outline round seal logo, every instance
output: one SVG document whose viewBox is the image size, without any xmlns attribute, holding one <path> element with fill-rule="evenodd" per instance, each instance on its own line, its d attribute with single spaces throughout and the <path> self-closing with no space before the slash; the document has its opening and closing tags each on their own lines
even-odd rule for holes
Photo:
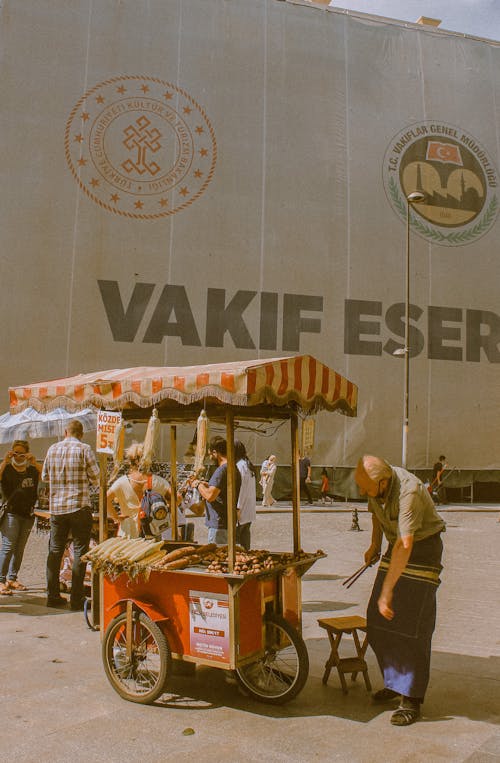
<svg viewBox="0 0 500 763">
<path fill-rule="evenodd" d="M 436 244 L 451 246 L 466 245 L 484 235 L 492 226 L 499 212 L 499 202 L 497 193 L 498 173 L 486 151 L 475 138 L 461 129 L 445 123 L 425 121 L 407 127 L 395 136 L 385 154 L 383 170 L 384 188 L 393 208 L 405 221 L 407 213 L 406 197 L 412 192 L 419 191 L 425 195 L 424 202 L 410 206 L 410 224 L 418 234 Z"/>
<path fill-rule="evenodd" d="M 184 90 L 166 81 L 146 76 L 120 76 L 102 82 L 85 93 L 72 110 L 66 126 L 65 151 L 69 167 L 80 186 L 90 198 L 108 211 L 128 217 L 151 220 L 174 214 L 189 205 L 203 193 L 214 174 L 217 151 L 214 131 L 202 107 Z"/>
</svg>

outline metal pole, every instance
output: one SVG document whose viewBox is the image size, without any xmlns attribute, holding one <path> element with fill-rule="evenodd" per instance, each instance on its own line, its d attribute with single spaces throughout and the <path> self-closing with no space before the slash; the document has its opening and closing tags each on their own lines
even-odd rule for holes
<svg viewBox="0 0 500 763">
<path fill-rule="evenodd" d="M 234 413 L 230 410 L 226 410 L 226 433 L 227 455 L 227 525 L 228 547 L 228 571 L 231 575 L 234 571 L 235 557 L 236 527 L 236 504 L 238 496 L 236 494 L 235 475 L 234 440 Z"/>
<path fill-rule="evenodd" d="M 102 542 L 107 539 L 108 535 L 107 504 L 107 454 L 103 453 L 98 454 L 100 476 L 99 483 L 99 542 Z"/>
<path fill-rule="evenodd" d="M 299 466 L 299 432 L 298 417 L 296 412 L 292 411 L 290 416 L 292 461 L 291 465 L 292 489 L 293 527 L 293 541 L 294 553 L 298 553 L 301 547 L 300 528 L 300 489 Z"/>
<path fill-rule="evenodd" d="M 409 315 L 410 293 L 410 201 L 407 197 L 406 201 L 407 213 L 406 260 L 406 277 L 405 300 L 405 318 L 404 353 L 404 405 L 403 420 L 402 443 L 402 464 L 403 468 L 407 469 L 407 455 L 408 441 L 409 419 L 409 374 L 410 370 L 409 363 L 410 359 L 409 346 Z"/>
<path fill-rule="evenodd" d="M 404 403 L 403 422 L 402 445 L 402 466 L 407 469 L 408 455 L 409 415 L 410 364 L 409 327 L 410 297 L 410 223 L 411 205 L 425 202 L 426 196 L 422 191 L 414 191 L 406 196 L 406 277 L 405 300 L 405 330 L 404 347 L 403 351 L 404 355 Z"/>
<path fill-rule="evenodd" d="M 170 430 L 170 448 L 171 470 L 170 482 L 171 494 L 171 500 L 170 504 L 171 514 L 171 518 L 172 540 L 177 541 L 178 537 L 177 508 L 177 430 L 175 425 L 171 425 Z"/>
</svg>

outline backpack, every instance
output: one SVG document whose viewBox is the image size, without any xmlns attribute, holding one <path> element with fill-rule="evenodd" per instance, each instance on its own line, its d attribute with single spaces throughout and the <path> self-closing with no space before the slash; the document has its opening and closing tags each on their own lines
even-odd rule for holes
<svg viewBox="0 0 500 763">
<path fill-rule="evenodd" d="M 144 492 L 141 502 L 141 508 L 139 513 L 140 525 L 140 533 L 141 537 L 153 536 L 159 538 L 163 532 L 170 527 L 170 509 L 163 496 L 152 488 L 152 480 L 148 480 L 148 487 Z"/>
</svg>

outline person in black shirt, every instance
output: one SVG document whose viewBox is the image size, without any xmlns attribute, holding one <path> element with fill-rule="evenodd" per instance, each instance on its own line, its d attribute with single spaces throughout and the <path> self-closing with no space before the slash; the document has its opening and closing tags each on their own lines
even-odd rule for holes
<svg viewBox="0 0 500 763">
<path fill-rule="evenodd" d="M 311 464 L 310 459 L 306 456 L 300 454 L 299 463 L 300 492 L 305 491 L 309 504 L 313 504 L 313 500 L 310 487 L 311 479 Z"/>
<path fill-rule="evenodd" d="M 11 595 L 14 590 L 27 590 L 17 579 L 27 541 L 34 522 L 33 509 L 36 502 L 40 470 L 35 458 L 29 451 L 29 443 L 24 440 L 15 440 L 11 449 L 0 464 L 0 481 L 4 503 L 6 510 L 1 523 L 2 543 L 0 551 L 0 595 Z"/>
<path fill-rule="evenodd" d="M 443 473 L 447 467 L 446 458 L 444 455 L 440 455 L 438 460 L 434 465 L 431 480 L 431 492 L 437 496 L 437 502 L 441 504 L 446 503 L 446 488 L 442 485 Z"/>
</svg>

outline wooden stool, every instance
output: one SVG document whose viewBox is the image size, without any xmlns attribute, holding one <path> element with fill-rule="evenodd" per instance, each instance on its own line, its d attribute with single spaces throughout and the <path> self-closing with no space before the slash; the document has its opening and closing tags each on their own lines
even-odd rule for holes
<svg viewBox="0 0 500 763">
<path fill-rule="evenodd" d="M 351 680 L 355 680 L 358 672 L 362 672 L 367 691 L 371 691 L 371 685 L 368 674 L 368 668 L 364 657 L 368 644 L 366 635 L 361 645 L 357 630 L 366 633 L 366 618 L 359 616 L 349 616 L 332 618 L 318 619 L 318 624 L 327 631 L 331 647 L 331 653 L 326 663 L 322 683 L 327 683 L 331 670 L 334 665 L 337 669 L 344 694 L 348 694 L 345 675 L 351 673 Z M 352 634 L 356 650 L 358 656 L 350 658 L 340 658 L 338 651 L 343 634 Z"/>
</svg>

